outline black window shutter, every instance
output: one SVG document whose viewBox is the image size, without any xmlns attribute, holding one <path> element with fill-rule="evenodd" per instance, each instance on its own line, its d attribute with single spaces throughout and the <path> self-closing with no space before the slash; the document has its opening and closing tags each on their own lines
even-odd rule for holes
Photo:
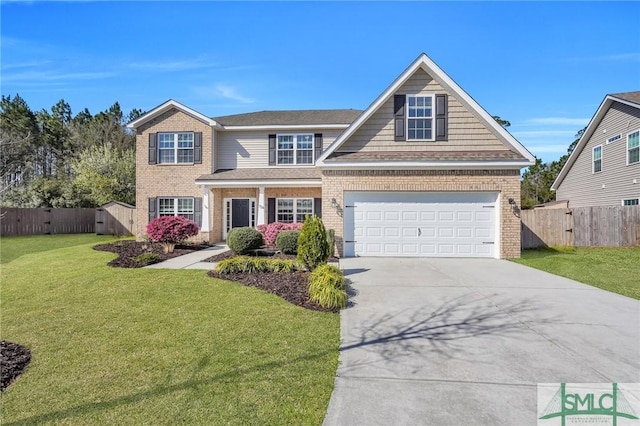
<svg viewBox="0 0 640 426">
<path fill-rule="evenodd" d="M 202 226 L 202 198 L 200 197 L 195 197 L 194 200 L 194 221 L 198 224 L 198 228 Z"/>
<path fill-rule="evenodd" d="M 202 162 L 202 132 L 195 132 L 194 135 L 194 163 L 197 164 L 201 164 Z"/>
<path fill-rule="evenodd" d="M 436 121 L 435 125 L 436 133 L 436 141 L 446 141 L 448 138 L 448 129 L 447 106 L 447 97 L 446 93 L 441 95 L 436 95 L 436 100 L 435 117 Z"/>
<path fill-rule="evenodd" d="M 148 162 L 150 164 L 157 164 L 157 134 L 155 133 L 151 133 L 149 134 L 148 155 L 149 155 Z"/>
<path fill-rule="evenodd" d="M 271 133 L 268 137 L 269 143 L 269 166 L 276 165 L 276 135 Z"/>
<path fill-rule="evenodd" d="M 394 95 L 394 141 L 406 141 L 405 128 L 405 111 L 406 95 Z"/>
<path fill-rule="evenodd" d="M 267 214 L 268 218 L 267 223 L 272 223 L 276 221 L 276 199 L 274 198 L 268 198 L 268 203 Z"/>
<path fill-rule="evenodd" d="M 148 221 L 150 222 L 154 219 L 156 218 L 156 211 L 157 199 L 155 198 L 148 198 L 148 205 L 149 209 L 148 216 Z"/>
<path fill-rule="evenodd" d="M 320 198 L 314 198 L 314 215 L 320 218 L 322 217 L 322 199 Z"/>
<path fill-rule="evenodd" d="M 314 162 L 322 155 L 323 149 L 323 137 L 322 133 L 318 133 L 314 135 L 314 142 L 315 146 L 314 147 L 315 149 Z"/>
</svg>

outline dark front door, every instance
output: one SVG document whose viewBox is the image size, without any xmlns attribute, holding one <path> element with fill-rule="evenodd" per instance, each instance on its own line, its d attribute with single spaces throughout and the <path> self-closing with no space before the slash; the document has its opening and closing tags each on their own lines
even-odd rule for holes
<svg viewBox="0 0 640 426">
<path fill-rule="evenodd" d="M 232 199 L 232 215 L 231 228 L 242 227 L 249 227 L 249 209 L 250 201 L 247 199 Z"/>
</svg>

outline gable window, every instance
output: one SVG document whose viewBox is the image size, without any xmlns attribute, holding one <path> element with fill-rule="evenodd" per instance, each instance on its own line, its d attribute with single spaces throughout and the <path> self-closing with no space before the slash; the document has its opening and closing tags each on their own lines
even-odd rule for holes
<svg viewBox="0 0 640 426">
<path fill-rule="evenodd" d="M 289 223 L 299 223 L 304 222 L 306 215 L 314 215 L 314 202 L 313 198 L 300 198 L 296 199 L 288 198 L 290 199 L 281 198 L 276 200 L 276 219 L 278 222 Z"/>
<path fill-rule="evenodd" d="M 627 164 L 634 164 L 640 162 L 640 130 L 630 133 L 627 137 Z"/>
<path fill-rule="evenodd" d="M 284 134 L 282 135 L 277 135 L 277 164 L 282 165 L 313 164 L 314 138 L 314 134 Z"/>
<path fill-rule="evenodd" d="M 633 206 L 640 205 L 640 199 L 638 198 L 634 198 L 636 199 L 626 199 L 622 200 L 622 205 L 625 206 Z"/>
<path fill-rule="evenodd" d="M 194 198 L 158 198 L 158 217 L 167 216 L 181 216 L 194 221 Z"/>
<path fill-rule="evenodd" d="M 593 166 L 592 170 L 594 174 L 602 171 L 602 146 L 600 145 L 593 148 L 593 154 L 592 158 Z"/>
<path fill-rule="evenodd" d="M 407 140 L 433 140 L 433 113 L 434 95 L 407 95 Z"/>
<path fill-rule="evenodd" d="M 158 163 L 162 164 L 181 163 L 194 163 L 194 133 L 188 132 L 184 132 L 182 133 L 158 133 Z"/>
</svg>

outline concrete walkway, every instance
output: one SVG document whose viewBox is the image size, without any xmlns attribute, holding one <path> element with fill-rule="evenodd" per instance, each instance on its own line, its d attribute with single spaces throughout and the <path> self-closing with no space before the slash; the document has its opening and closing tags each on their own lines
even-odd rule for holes
<svg viewBox="0 0 640 426">
<path fill-rule="evenodd" d="M 537 399 L 537 383 L 636 383 L 640 381 L 640 301 L 622 296 L 507 261 L 491 259 L 425 259 L 351 258 L 340 262 L 355 291 L 354 305 L 342 311 L 340 361 L 334 388 L 324 425 L 536 425 L 540 416 Z M 630 402 L 640 403 L 640 396 L 624 394 Z"/>
<path fill-rule="evenodd" d="M 215 255 L 228 251 L 229 249 L 226 245 L 221 244 L 206 249 L 169 259 L 158 263 L 146 266 L 145 268 L 156 269 L 194 269 L 213 270 L 216 264 L 215 262 L 203 262 L 203 260 Z"/>
</svg>

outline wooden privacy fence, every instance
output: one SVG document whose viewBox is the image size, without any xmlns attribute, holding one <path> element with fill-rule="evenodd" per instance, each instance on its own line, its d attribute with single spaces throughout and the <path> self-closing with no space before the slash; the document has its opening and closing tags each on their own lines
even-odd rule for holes
<svg viewBox="0 0 640 426">
<path fill-rule="evenodd" d="M 95 209 L 91 208 L 2 208 L 0 211 L 0 236 L 14 236 L 48 234 L 92 233 L 95 229 Z"/>
<path fill-rule="evenodd" d="M 640 206 L 599 206 L 595 207 L 584 207 L 568 209 L 539 209 L 521 211 L 521 222 L 522 234 L 521 245 L 522 249 L 550 246 L 602 247 L 613 246 L 640 246 Z"/>
<path fill-rule="evenodd" d="M 95 230 L 96 234 L 101 235 L 105 234 L 121 236 L 126 235 L 134 235 L 136 226 L 136 211 L 135 207 L 128 204 L 114 201 L 106 204 L 96 209 L 95 214 Z"/>
</svg>

